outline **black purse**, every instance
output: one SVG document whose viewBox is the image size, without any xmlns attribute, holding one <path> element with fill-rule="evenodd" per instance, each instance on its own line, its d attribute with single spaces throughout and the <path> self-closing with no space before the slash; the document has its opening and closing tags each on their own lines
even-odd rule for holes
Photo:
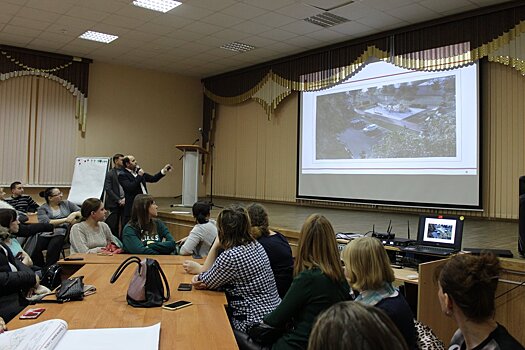
<svg viewBox="0 0 525 350">
<path fill-rule="evenodd" d="M 64 280 L 60 286 L 55 293 L 56 295 L 56 300 L 52 299 L 37 299 L 30 302 L 31 305 L 41 303 L 62 303 L 70 301 L 78 301 L 83 300 L 84 296 L 84 284 L 83 280 L 84 276 L 77 276 L 79 277 L 74 277 Z"/>
<path fill-rule="evenodd" d="M 57 300 L 60 302 L 75 301 L 83 300 L 84 296 L 84 289 L 83 276 L 79 276 L 64 280 L 60 286 L 56 293 Z"/>
<path fill-rule="evenodd" d="M 286 329 L 273 327 L 264 323 L 258 323 L 250 327 L 247 331 L 248 337 L 255 342 L 262 345 L 270 345 L 275 343 L 284 333 Z"/>
<path fill-rule="evenodd" d="M 136 256 L 132 256 L 121 263 L 110 279 L 110 283 L 114 283 L 128 266 L 135 263 L 138 265 L 129 285 L 126 298 L 128 304 L 134 307 L 156 307 L 161 306 L 164 302 L 169 300 L 170 296 L 170 288 L 166 277 L 160 265 L 157 260 L 148 258 L 142 260 Z M 166 289 L 166 296 L 164 294 Z"/>
</svg>

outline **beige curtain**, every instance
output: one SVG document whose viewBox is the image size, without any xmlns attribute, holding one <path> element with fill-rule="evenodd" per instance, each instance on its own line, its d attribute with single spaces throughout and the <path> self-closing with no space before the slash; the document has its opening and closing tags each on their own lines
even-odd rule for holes
<svg viewBox="0 0 525 350">
<path fill-rule="evenodd" d="M 76 98 L 60 84 L 54 81 L 40 77 L 32 76 L 17 77 L 0 82 L 0 117 L 2 121 L 2 151 L 0 155 L 0 183 L 7 184 L 13 181 L 18 180 L 30 185 L 61 185 L 70 183 L 72 176 L 72 165 L 74 161 L 76 140 L 78 131 L 75 115 Z"/>
</svg>

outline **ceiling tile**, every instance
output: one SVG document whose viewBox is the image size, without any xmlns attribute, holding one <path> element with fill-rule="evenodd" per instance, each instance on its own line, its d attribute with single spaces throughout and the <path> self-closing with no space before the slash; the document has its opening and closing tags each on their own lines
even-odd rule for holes
<svg viewBox="0 0 525 350">
<path fill-rule="evenodd" d="M 237 2 L 233 0 L 192 0 L 188 2 L 190 5 L 198 7 L 215 11 L 218 11 L 231 6 L 235 4 Z"/>
<path fill-rule="evenodd" d="M 1 10 L 2 14 L 8 15 L 12 15 L 17 14 L 17 13 L 21 8 L 21 6 L 19 5 L 14 4 L 10 3 L 3 3 L 2 6 Z"/>
<path fill-rule="evenodd" d="M 388 1 L 382 0 L 366 0 L 366 5 L 380 10 L 381 11 L 388 11 L 392 9 L 420 2 L 419 0 L 386 0 Z"/>
<path fill-rule="evenodd" d="M 127 17 L 138 19 L 142 21 L 145 21 L 150 20 L 161 15 L 159 14 L 161 13 L 132 5 L 130 0 L 130 2 L 128 5 L 123 7 L 119 10 L 118 14 L 122 16 Z"/>
<path fill-rule="evenodd" d="M 306 34 L 315 31 L 319 30 L 319 26 L 313 24 L 302 20 L 299 20 L 283 26 L 278 28 L 279 29 L 294 33 L 298 35 Z"/>
<path fill-rule="evenodd" d="M 372 15 L 359 19 L 357 22 L 373 28 L 392 27 L 390 26 L 394 25 L 398 27 L 401 27 L 408 24 L 407 22 L 392 16 L 388 14 L 383 12 L 377 11 Z"/>
<path fill-rule="evenodd" d="M 350 20 L 355 20 L 361 18 L 370 16 L 374 16 L 377 10 L 369 5 L 368 2 L 355 2 L 348 5 L 334 10 L 330 12 L 336 15 L 341 16 Z"/>
<path fill-rule="evenodd" d="M 398 8 L 390 10 L 389 14 L 397 18 L 401 19 L 410 23 L 417 23 L 434 18 L 440 14 L 436 12 L 418 4 L 413 4 L 411 5 L 405 6 Z"/>
<path fill-rule="evenodd" d="M 347 40 L 348 36 L 346 34 L 340 33 L 326 29 L 323 29 L 318 31 L 306 34 L 306 36 L 322 41 L 326 45 L 339 41 L 343 41 Z"/>
<path fill-rule="evenodd" d="M 155 18 L 150 21 L 150 23 L 166 26 L 175 29 L 181 28 L 193 23 L 193 20 L 186 18 L 169 14 L 170 13 L 168 13 L 163 16 L 160 16 Z"/>
<path fill-rule="evenodd" d="M 464 7 L 469 5 L 473 7 L 472 3 L 467 0 L 423 0 L 419 4 L 433 11 L 440 13 L 444 13 L 444 12 Z"/>
<path fill-rule="evenodd" d="M 255 22 L 267 25 L 273 27 L 280 27 L 295 21 L 296 19 L 288 16 L 282 15 L 275 13 L 266 13 L 251 20 Z"/>
<path fill-rule="evenodd" d="M 256 47 L 265 47 L 276 42 L 277 42 L 277 40 L 273 40 L 271 39 L 258 36 L 252 36 L 244 39 L 243 41 L 248 44 L 252 45 Z"/>
<path fill-rule="evenodd" d="M 45 29 L 50 26 L 51 23 L 46 21 L 40 21 L 29 19 L 18 17 L 17 18 L 13 18 L 9 23 L 11 25 L 38 30 L 40 31 Z"/>
<path fill-rule="evenodd" d="M 279 29 L 272 29 L 274 30 L 267 31 L 259 34 L 260 38 L 261 37 L 277 40 L 280 41 L 284 41 L 289 40 L 297 36 L 297 34 L 289 32 Z"/>
<path fill-rule="evenodd" d="M 80 2 L 84 8 L 85 7 L 99 11 L 110 13 L 117 13 L 123 8 L 129 5 L 133 1 L 131 0 L 124 2 L 113 1 L 103 0 L 84 0 Z"/>
<path fill-rule="evenodd" d="M 211 34 L 224 29 L 224 28 L 214 25 L 197 21 L 183 28 L 186 30 L 186 29 L 193 32 L 200 33 L 206 35 L 211 35 Z"/>
<path fill-rule="evenodd" d="M 5 44 L 23 47 L 26 47 L 27 44 L 33 40 L 33 37 L 21 35 L 2 32 L 0 32 L 0 42 L 4 43 Z"/>
<path fill-rule="evenodd" d="M 81 34 L 85 31 L 90 29 L 94 25 L 93 21 L 89 21 L 75 18 L 68 16 L 60 16 L 59 20 L 49 26 L 46 30 L 57 33 L 62 33 L 65 31 L 77 36 Z"/>
<path fill-rule="evenodd" d="M 102 23 L 104 23 L 130 29 L 134 28 L 144 22 L 130 17 L 127 17 L 116 14 L 110 14 L 102 20 Z"/>
<path fill-rule="evenodd" d="M 208 50 L 209 48 L 209 46 L 194 42 L 189 42 L 191 43 L 185 43 L 178 47 L 178 49 L 188 52 L 196 53 L 200 53 Z"/>
<path fill-rule="evenodd" d="M 219 26 L 226 28 L 228 28 L 245 21 L 243 18 L 238 18 L 218 12 L 203 18 L 200 21 L 211 24 Z"/>
<path fill-rule="evenodd" d="M 41 32 L 38 38 L 48 41 L 63 43 L 64 44 L 72 40 L 76 39 L 76 36 L 75 36 L 68 34 L 56 33 L 45 31 L 47 32 Z"/>
<path fill-rule="evenodd" d="M 57 50 L 64 46 L 65 42 L 50 41 L 39 37 L 40 38 L 36 38 L 29 44 L 32 49 L 39 50 Z"/>
<path fill-rule="evenodd" d="M 51 12 L 59 14 L 64 14 L 73 8 L 73 5 L 70 3 L 52 0 L 31 0 L 27 2 L 26 6 L 30 8 Z"/>
<path fill-rule="evenodd" d="M 156 35 L 164 35 L 170 33 L 174 30 L 174 28 L 166 26 L 156 24 L 152 23 L 146 23 L 134 28 L 138 31 L 139 31 Z"/>
<path fill-rule="evenodd" d="M 193 32 L 185 29 L 183 30 L 176 30 L 171 33 L 167 34 L 166 33 L 166 37 L 173 38 L 185 41 L 193 41 L 198 40 L 208 35 L 206 35 L 206 34 Z"/>
<path fill-rule="evenodd" d="M 25 19 L 37 20 L 39 21 L 54 22 L 60 18 L 60 14 L 54 12 L 37 9 L 28 7 L 24 7 L 20 9 L 17 15 L 18 16 Z M 3 7 L 2 10 L 3 13 Z"/>
<path fill-rule="evenodd" d="M 9 24 L 7 24 L 2 30 L 2 32 L 12 34 L 16 34 L 31 37 L 35 37 L 39 35 L 41 31 L 34 29 L 16 26 Z"/>
<path fill-rule="evenodd" d="M 277 9 L 275 12 L 291 17 L 298 19 L 303 19 L 323 12 L 311 6 L 309 6 L 304 3 L 296 3 Z"/>
<path fill-rule="evenodd" d="M 224 9 L 221 12 L 225 14 L 244 19 L 251 19 L 255 17 L 260 16 L 268 12 L 268 10 L 264 9 L 244 3 L 239 2 L 234 5 Z"/>
<path fill-rule="evenodd" d="M 228 42 L 235 41 L 241 41 L 245 38 L 250 36 L 250 34 L 229 29 L 226 29 L 212 34 L 213 38 L 214 37 L 220 38 Z"/>
<path fill-rule="evenodd" d="M 110 15 L 109 13 L 95 10 L 86 8 L 84 7 L 74 7 L 65 14 L 72 17 L 79 18 L 96 22 L 102 21 L 105 18 Z"/>
<path fill-rule="evenodd" d="M 292 0 L 266 0 L 262 1 L 258 0 L 244 0 L 243 2 L 265 9 L 273 11 L 277 10 L 286 6 L 288 6 L 294 3 L 296 1 Z"/>
<path fill-rule="evenodd" d="M 210 9 L 193 6 L 189 3 L 184 2 L 183 4 L 178 7 L 167 13 L 169 15 L 175 15 L 189 19 L 194 20 L 198 20 L 202 18 L 210 15 L 215 12 Z"/>
<path fill-rule="evenodd" d="M 246 21 L 244 22 L 232 27 L 232 29 L 240 31 L 251 34 L 258 34 L 272 29 L 272 28 L 266 25 L 250 21 Z"/>
<path fill-rule="evenodd" d="M 354 21 L 350 21 L 350 22 L 343 23 L 335 26 L 329 29 L 332 31 L 340 33 L 354 37 L 357 36 L 362 36 L 364 32 L 365 33 L 369 33 L 374 30 L 370 27 L 360 23 Z"/>
</svg>

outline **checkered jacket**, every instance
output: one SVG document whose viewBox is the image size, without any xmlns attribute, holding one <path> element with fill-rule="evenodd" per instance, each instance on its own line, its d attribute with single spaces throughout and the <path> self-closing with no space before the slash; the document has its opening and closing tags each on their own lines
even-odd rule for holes
<svg viewBox="0 0 525 350">
<path fill-rule="evenodd" d="M 211 268 L 207 271 L 200 274 L 198 279 L 205 283 L 209 289 L 224 288 L 232 313 L 232 322 L 235 329 L 245 332 L 248 326 L 255 323 L 262 322 L 262 318 L 274 310 L 281 301 L 279 297 L 268 257 L 262 245 L 255 241 L 247 245 L 237 246 L 227 250 L 220 254 Z"/>
</svg>

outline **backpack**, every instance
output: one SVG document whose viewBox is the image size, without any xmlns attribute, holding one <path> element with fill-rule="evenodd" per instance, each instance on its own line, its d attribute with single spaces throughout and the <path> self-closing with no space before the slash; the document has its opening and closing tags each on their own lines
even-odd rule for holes
<svg viewBox="0 0 525 350">
<path fill-rule="evenodd" d="M 40 284 L 50 289 L 51 290 L 53 290 L 59 286 L 62 282 L 61 276 L 62 274 L 62 268 L 61 266 L 57 264 L 53 264 L 47 268 L 43 274 L 41 279 Z"/>
</svg>

